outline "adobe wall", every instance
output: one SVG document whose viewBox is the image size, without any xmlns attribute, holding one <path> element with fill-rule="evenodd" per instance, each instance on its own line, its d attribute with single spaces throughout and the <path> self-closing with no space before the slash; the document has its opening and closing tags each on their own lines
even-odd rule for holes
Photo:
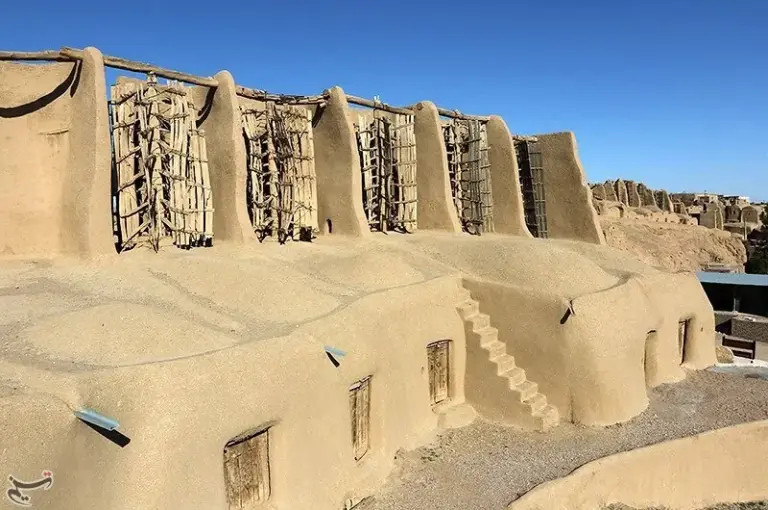
<svg viewBox="0 0 768 510">
<path fill-rule="evenodd" d="M 625 205 L 629 205 L 629 201 L 626 184 L 622 179 L 617 179 L 614 184 L 615 191 L 617 200 Z"/>
<path fill-rule="evenodd" d="M 592 194 L 594 199 L 602 200 L 606 200 L 606 191 L 604 186 L 602 183 L 598 183 L 591 186 Z"/>
<path fill-rule="evenodd" d="M 499 330 L 499 340 L 506 344 L 507 351 L 526 372 L 527 378 L 539 385 L 540 390 L 559 411 L 562 419 L 589 425 L 608 425 L 629 420 L 648 406 L 647 387 L 681 380 L 685 377 L 678 352 L 678 321 L 690 320 L 689 334 L 682 366 L 700 369 L 715 364 L 714 311 L 694 275 L 659 273 L 655 275 L 633 276 L 606 290 L 584 295 L 571 300 L 573 315 L 567 316 L 568 301 L 566 297 L 540 293 L 534 289 L 470 279 L 465 284 L 480 303 L 480 310 L 491 316 L 491 325 Z M 475 393 L 471 385 L 480 378 L 468 372 L 466 393 L 469 401 Z M 647 337 L 650 331 L 656 332 L 650 342 Z"/>
<path fill-rule="evenodd" d="M 628 205 L 631 207 L 639 207 L 643 205 L 642 202 L 641 197 L 638 190 L 638 186 L 636 182 L 629 180 L 625 182 L 626 186 L 628 201 Z"/>
<path fill-rule="evenodd" d="M 359 157 L 352 116 L 344 91 L 339 87 L 333 87 L 324 106 L 318 109 L 313 124 L 314 147 L 318 202 L 318 219 L 321 234 L 338 234 L 356 236 L 366 236 L 370 234 L 363 207 L 362 192 L 362 180 Z M 422 219 L 419 215 L 420 224 Z"/>
<path fill-rule="evenodd" d="M 606 243 L 592 203 L 591 193 L 587 184 L 585 174 L 577 153 L 577 148 L 574 134 L 569 132 L 537 135 L 539 148 L 542 152 L 548 233 L 550 238 L 562 238 L 600 244 Z"/>
<path fill-rule="evenodd" d="M 493 224 L 495 233 L 532 237 L 525 223 L 524 209 L 519 174 L 518 162 L 512 135 L 503 119 L 497 116 L 491 116 L 487 124 L 487 138 L 488 142 L 493 210 Z"/>
<path fill-rule="evenodd" d="M 248 215 L 246 199 L 247 167 L 246 154 L 238 98 L 235 93 L 235 82 L 229 71 L 221 71 L 214 76 L 219 85 L 213 90 L 203 87 L 196 88 L 205 92 L 206 100 L 200 109 L 200 128 L 205 130 L 206 143 L 214 209 L 213 221 L 214 241 L 225 241 L 240 244 L 255 241 L 254 231 Z"/>
<path fill-rule="evenodd" d="M 33 479 L 43 469 L 51 469 L 56 475 L 54 490 L 35 493 L 35 508 L 104 508 L 126 510 L 141 508 L 199 508 L 226 510 L 226 503 L 222 449 L 228 440 L 252 428 L 271 423 L 270 436 L 271 505 L 277 508 L 343 508 L 344 501 L 369 495 L 386 480 L 399 448 L 412 449 L 427 443 L 436 431 L 439 417 L 430 406 L 426 346 L 433 341 L 451 339 L 451 401 L 463 402 L 464 370 L 464 328 L 455 308 L 461 296 L 457 278 L 444 277 L 421 284 L 371 294 L 325 318 L 305 324 L 286 336 L 253 342 L 212 353 L 168 361 L 63 376 L 81 393 L 68 402 L 38 395 L 0 397 L 2 416 L 25 416 L 25 420 L 4 420 L 3 432 L 17 443 L 0 458 L 0 471 Z M 359 462 L 354 459 L 350 429 L 349 385 L 371 374 L 371 449 Z M 120 421 L 120 431 L 133 439 L 123 450 L 77 420 L 69 407 L 84 404 Z M 348 353 L 335 368 L 322 349 L 327 343 Z M 419 321 L 402 320 L 418 309 Z"/>
<path fill-rule="evenodd" d="M 768 471 L 763 467 L 768 456 L 768 420 L 733 426 L 617 454 L 588 463 L 567 476 L 541 485 L 508 506 L 508 510 L 592 510 L 616 503 L 628 505 L 634 508 L 673 508 L 681 510 L 695 510 L 719 503 L 735 503 L 768 500 Z"/>
<path fill-rule="evenodd" d="M 451 194 L 447 156 L 440 118 L 435 105 L 427 100 L 416 104 L 414 115 L 417 161 L 417 208 L 418 226 L 420 230 L 438 230 L 457 233 L 462 231 L 458 216 Z"/>
<path fill-rule="evenodd" d="M 760 224 L 760 217 L 761 209 L 753 205 L 746 205 L 741 211 L 741 221 L 745 223 L 756 224 Z"/>
<path fill-rule="evenodd" d="M 603 185 L 605 192 L 605 199 L 610 201 L 619 202 L 617 194 L 616 196 L 615 184 L 612 180 L 607 180 Z"/>
<path fill-rule="evenodd" d="M 115 253 L 113 236 L 110 195 L 111 158 L 103 59 L 98 49 L 86 48 L 81 63 L 58 63 L 32 64 L 0 62 L 0 180 L 0 229 L 3 233 L 0 249 L 1 255 L 38 256 L 69 254 L 87 257 Z"/>
</svg>

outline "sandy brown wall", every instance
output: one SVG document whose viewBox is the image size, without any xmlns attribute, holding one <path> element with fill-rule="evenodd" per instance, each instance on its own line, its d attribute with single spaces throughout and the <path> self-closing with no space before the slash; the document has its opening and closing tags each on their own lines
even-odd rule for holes
<svg viewBox="0 0 768 510">
<path fill-rule="evenodd" d="M 201 121 L 198 126 L 204 130 L 205 134 L 214 209 L 214 240 L 241 243 L 256 241 L 247 211 L 246 200 L 246 173 L 247 169 L 246 156 L 238 99 L 235 93 L 235 83 L 231 74 L 224 70 L 214 76 L 219 85 L 213 90 L 203 87 L 196 88 L 205 92 L 205 103 L 199 106 Z"/>
<path fill-rule="evenodd" d="M 673 508 L 679 510 L 693 510 L 724 502 L 733 503 L 764 500 L 768 498 L 768 471 L 764 467 L 768 452 L 768 421 L 761 421 L 721 429 L 622 453 L 586 464 L 567 477 L 543 484 L 510 505 L 508 510 L 591 510 L 622 502 L 634 508 Z"/>
<path fill-rule="evenodd" d="M 366 221 L 362 198 L 362 181 L 359 156 L 352 117 L 344 92 L 339 86 L 329 90 L 329 96 L 325 106 L 318 111 L 313 124 L 315 164 L 317 183 L 318 207 L 318 218 L 321 233 L 360 236 L 369 235 L 370 231 Z"/>
<path fill-rule="evenodd" d="M 646 387 L 680 380 L 685 377 L 678 348 L 677 328 L 679 320 L 691 320 L 683 365 L 696 370 L 714 364 L 714 314 L 701 287 L 694 275 L 659 273 L 655 276 L 633 276 L 606 290 L 572 298 L 542 293 L 536 290 L 468 279 L 467 285 L 483 312 L 491 316 L 491 325 L 499 329 L 499 340 L 507 345 L 507 351 L 553 405 L 558 408 L 562 419 L 590 425 L 607 425 L 628 420 L 643 411 L 648 403 Z M 477 394 L 495 398 L 483 388 L 473 386 L 481 378 L 468 373 L 466 392 L 470 402 Z M 574 313 L 567 316 L 569 300 Z M 649 342 L 647 334 L 655 331 Z"/>
<path fill-rule="evenodd" d="M 525 224 L 524 212 L 517 157 L 512 136 L 506 124 L 502 118 L 497 116 L 491 116 L 487 125 L 487 131 L 492 191 L 494 231 L 498 233 L 532 237 Z"/>
<path fill-rule="evenodd" d="M 446 151 L 440 120 L 436 107 L 432 102 L 425 101 L 418 104 L 415 109 L 415 133 L 417 149 L 417 204 L 418 226 L 420 230 L 439 230 L 451 232 L 461 232 L 461 227 L 451 194 Z"/>
<path fill-rule="evenodd" d="M 66 402 L 34 396 L 0 398 L 0 409 L 7 417 L 23 412 L 31 421 L 5 421 L 3 430 L 14 437 L 15 446 L 0 458 L 0 471 L 30 478 L 49 468 L 57 475 L 54 490 L 36 493 L 35 508 L 68 510 L 73 508 L 146 509 L 200 508 L 226 510 L 222 451 L 227 441 L 249 429 L 273 422 L 270 434 L 271 504 L 274 509 L 298 509 L 339 510 L 347 498 L 360 499 L 381 485 L 389 474 L 398 448 L 414 448 L 431 439 L 439 419 L 430 406 L 426 346 L 435 340 L 452 339 L 452 400 L 463 402 L 464 329 L 455 308 L 461 297 L 456 277 L 443 277 L 417 285 L 371 294 L 323 319 L 302 325 L 288 336 L 249 343 L 214 353 L 165 362 L 96 371 L 76 377 L 82 403 L 120 421 L 120 430 L 133 441 L 121 449 L 76 420 Z M 371 450 L 359 461 L 353 460 L 348 387 L 356 381 L 371 374 Z M 346 352 L 337 369 L 328 359 L 322 347 L 329 344 Z M 410 313 L 419 320 L 402 320 Z"/>
<path fill-rule="evenodd" d="M 28 256 L 67 254 L 86 256 L 115 253 L 111 220 L 110 153 L 106 92 L 102 55 L 95 48 L 86 48 L 81 63 L 28 64 L 0 62 L 0 230 L 4 233 L 0 245 L 0 254 Z"/>
<path fill-rule="evenodd" d="M 570 390 L 570 372 L 571 366 L 568 362 L 565 333 L 560 321 L 567 306 L 567 300 L 535 291 L 476 279 L 465 279 L 465 285 L 480 305 L 480 311 L 490 316 L 491 325 L 499 330 L 498 339 L 507 345 L 507 353 L 515 358 L 516 365 L 525 370 L 527 379 L 539 385 L 539 392 L 545 395 L 550 403 L 558 409 L 562 420 L 571 421 Z M 480 403 L 480 407 L 506 406 L 507 391 L 490 392 L 485 382 L 489 376 L 496 379 L 495 374 L 469 372 L 472 365 L 468 358 L 468 371 L 465 386 L 465 392 L 470 403 Z"/>
<path fill-rule="evenodd" d="M 591 193 L 587 185 L 584 171 L 578 157 L 575 138 L 572 132 L 537 135 L 542 153 L 544 172 L 544 178 L 548 231 L 549 237 L 571 239 L 600 244 L 605 242 L 591 199 Z"/>
</svg>

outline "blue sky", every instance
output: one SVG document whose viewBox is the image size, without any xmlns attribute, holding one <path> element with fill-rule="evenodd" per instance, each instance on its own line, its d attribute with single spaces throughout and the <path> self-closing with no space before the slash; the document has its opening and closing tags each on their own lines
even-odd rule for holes
<svg viewBox="0 0 768 510">
<path fill-rule="evenodd" d="M 589 180 L 623 177 L 674 191 L 710 191 L 768 200 L 768 0 L 644 0 L 551 0 L 544 2 L 513 0 L 460 1 L 442 0 L 337 1 L 163 2 L 109 4 L 93 0 L 5 2 L 0 27 L 0 48 L 26 50 L 95 46 L 107 53 L 207 76 L 227 68 L 240 84 L 277 92 L 315 94 L 333 85 L 341 85 L 348 93 L 381 99 L 392 104 L 407 104 L 425 99 L 470 113 L 502 115 L 514 133 L 574 131 Z"/>
</svg>

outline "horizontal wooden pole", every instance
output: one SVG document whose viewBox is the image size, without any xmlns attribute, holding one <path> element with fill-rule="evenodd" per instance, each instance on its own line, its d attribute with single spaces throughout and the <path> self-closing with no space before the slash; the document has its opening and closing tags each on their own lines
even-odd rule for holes
<svg viewBox="0 0 768 510">
<path fill-rule="evenodd" d="M 31 52 L 0 51 L 0 61 L 50 61 L 72 61 L 77 59 L 70 57 L 66 57 L 56 50 L 43 50 L 45 51 Z"/>
<path fill-rule="evenodd" d="M 488 121 L 490 117 L 486 116 L 480 116 L 463 114 L 457 110 L 448 110 L 443 108 L 437 107 L 439 115 L 451 118 L 463 120 L 467 120 Z"/>
<path fill-rule="evenodd" d="M 153 65 L 140 62 L 127 60 L 122 58 L 104 55 L 104 65 L 113 68 L 142 73 L 151 73 L 157 76 L 173 80 L 176 80 L 192 84 L 214 88 L 218 86 L 218 82 L 214 79 L 210 77 L 201 77 L 173 70 L 166 69 Z M 60 54 L 67 57 L 76 58 L 82 58 L 82 50 L 64 47 L 60 50 Z"/>
<path fill-rule="evenodd" d="M 263 101 L 297 105 L 306 104 L 318 104 L 325 101 L 325 97 L 322 95 L 309 96 L 293 95 L 287 95 L 272 93 L 262 90 L 243 87 L 238 85 L 236 88 L 236 95 L 246 98 Z"/>
<path fill-rule="evenodd" d="M 538 140 L 537 136 L 519 135 L 513 134 L 512 136 L 514 140 L 518 141 L 537 142 Z"/>
<path fill-rule="evenodd" d="M 384 103 L 371 100 L 351 95 L 346 95 L 347 102 L 358 105 L 389 112 L 392 113 L 406 115 L 413 115 L 413 110 L 408 108 L 400 108 L 391 106 Z"/>
</svg>

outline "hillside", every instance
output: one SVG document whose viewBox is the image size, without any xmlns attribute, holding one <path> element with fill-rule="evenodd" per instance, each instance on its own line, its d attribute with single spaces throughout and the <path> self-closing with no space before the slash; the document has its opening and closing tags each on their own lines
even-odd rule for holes
<svg viewBox="0 0 768 510">
<path fill-rule="evenodd" d="M 631 254 L 648 264 L 673 271 L 696 271 L 708 263 L 721 263 L 731 265 L 743 265 L 746 260 L 746 251 L 742 242 L 727 232 L 696 226 L 650 222 L 639 219 L 622 219 L 601 217 L 600 220 L 608 245 Z"/>
</svg>

